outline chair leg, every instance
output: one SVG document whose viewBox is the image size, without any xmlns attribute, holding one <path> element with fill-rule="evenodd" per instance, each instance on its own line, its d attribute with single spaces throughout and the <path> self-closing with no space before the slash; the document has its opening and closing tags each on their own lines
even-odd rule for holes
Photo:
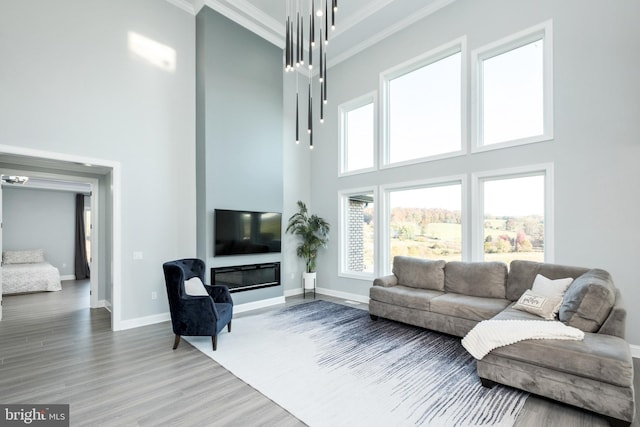
<svg viewBox="0 0 640 427">
<path fill-rule="evenodd" d="M 212 345 L 213 351 L 216 351 L 217 349 L 217 334 L 216 336 L 212 336 Z"/>
<path fill-rule="evenodd" d="M 175 350 L 178 346 L 180 342 L 181 336 L 179 335 L 175 335 L 174 345 L 173 346 L 173 350 Z"/>
<path fill-rule="evenodd" d="M 231 330 L 231 322 L 230 320 L 227 326 L 228 331 L 230 334 Z"/>
</svg>

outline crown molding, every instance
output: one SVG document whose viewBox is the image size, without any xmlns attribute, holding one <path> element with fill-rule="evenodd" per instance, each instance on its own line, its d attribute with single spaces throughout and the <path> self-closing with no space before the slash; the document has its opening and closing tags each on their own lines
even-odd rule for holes
<svg viewBox="0 0 640 427">
<path fill-rule="evenodd" d="M 189 1 L 185 0 L 165 0 L 169 3 L 191 14 L 191 15 L 195 15 L 196 13 L 194 7 Z"/>
<path fill-rule="evenodd" d="M 274 19 L 248 3 L 244 0 L 234 0 L 233 5 L 235 9 L 228 2 L 221 0 L 205 0 L 204 4 L 214 10 L 244 27 L 273 44 L 281 48 L 285 48 L 284 31 L 284 25 L 279 25 Z M 250 15 L 253 13 L 257 14 L 254 16 Z"/>
<path fill-rule="evenodd" d="M 365 20 L 385 7 L 397 0 L 379 0 L 369 3 L 367 7 L 361 9 L 357 14 L 351 15 L 351 18 L 344 21 L 341 21 L 339 26 L 337 26 L 336 30 L 330 33 L 332 38 L 336 38 L 350 29 L 359 23 Z"/>
<path fill-rule="evenodd" d="M 330 68 L 344 61 L 362 51 L 372 46 L 386 38 L 406 28 L 424 18 L 434 13 L 440 9 L 454 2 L 456 0 L 439 0 L 432 3 L 428 6 L 414 13 L 402 20 L 378 33 L 374 36 L 369 38 L 331 59 L 327 61 L 327 67 Z"/>
</svg>

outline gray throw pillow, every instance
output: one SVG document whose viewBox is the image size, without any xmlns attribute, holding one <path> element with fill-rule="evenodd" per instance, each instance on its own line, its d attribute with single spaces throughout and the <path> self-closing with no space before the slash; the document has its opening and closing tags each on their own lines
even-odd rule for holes
<svg viewBox="0 0 640 427">
<path fill-rule="evenodd" d="M 402 256 L 395 256 L 393 262 L 393 272 L 396 276 L 398 280 L 397 284 L 417 288 L 444 291 L 444 267 L 447 261 L 441 260 L 432 260 Z"/>
<path fill-rule="evenodd" d="M 587 332 L 597 332 L 608 317 L 611 310 L 615 302 L 615 288 L 610 274 L 606 271 L 599 269 L 592 269 L 578 277 L 572 282 L 564 296 L 563 303 L 558 313 L 559 320 L 566 324 L 577 328 Z"/>
</svg>

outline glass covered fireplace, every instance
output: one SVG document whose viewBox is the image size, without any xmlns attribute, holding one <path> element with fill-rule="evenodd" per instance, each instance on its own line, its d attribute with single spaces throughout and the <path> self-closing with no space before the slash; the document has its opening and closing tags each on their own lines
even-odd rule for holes
<svg viewBox="0 0 640 427">
<path fill-rule="evenodd" d="M 269 263 L 234 266 L 211 268 L 211 285 L 226 285 L 231 293 L 275 286 L 280 286 L 280 263 Z"/>
</svg>

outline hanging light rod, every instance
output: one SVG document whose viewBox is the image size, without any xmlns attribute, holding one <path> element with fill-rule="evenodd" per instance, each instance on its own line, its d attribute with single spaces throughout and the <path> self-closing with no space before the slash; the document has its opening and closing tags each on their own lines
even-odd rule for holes
<svg viewBox="0 0 640 427">
<path fill-rule="evenodd" d="M 319 50 L 315 48 L 318 55 L 317 63 L 319 67 L 318 75 L 319 89 L 319 109 L 319 122 L 323 124 L 325 117 L 325 106 L 327 102 L 327 54 L 329 38 L 329 13 L 331 13 L 331 30 L 335 29 L 335 13 L 337 9 L 337 0 L 286 0 L 285 42 L 284 63 L 285 72 L 302 70 L 301 65 L 304 65 L 305 47 L 307 47 L 307 67 L 309 80 L 307 98 L 307 133 L 309 137 L 309 148 L 313 150 L 313 128 L 314 112 L 313 105 L 314 53 L 314 48 L 316 44 L 316 36 L 319 43 Z M 296 88 L 295 139 L 296 143 L 300 143 L 300 86 L 298 80 L 298 73 L 296 73 Z M 305 26 L 304 17 L 308 12 L 308 21 Z M 308 30 L 308 39 L 304 39 L 306 27 Z M 309 7 L 302 7 L 303 2 Z"/>
</svg>

